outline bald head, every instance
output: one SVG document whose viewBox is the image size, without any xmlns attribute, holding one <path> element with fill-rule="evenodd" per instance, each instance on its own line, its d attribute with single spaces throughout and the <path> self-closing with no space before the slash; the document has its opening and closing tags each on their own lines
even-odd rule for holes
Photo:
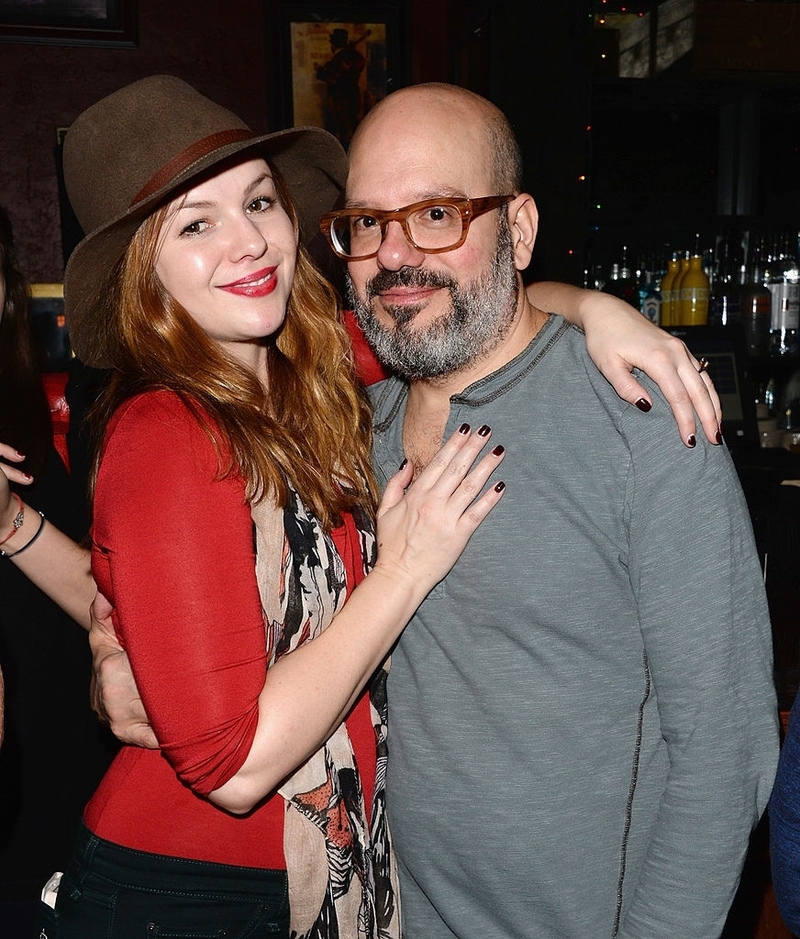
<svg viewBox="0 0 800 939">
<path fill-rule="evenodd" d="M 466 89 L 444 83 L 432 83 L 408 87 L 392 93 L 376 105 L 359 125 L 350 147 L 351 171 L 348 193 L 358 188 L 359 177 L 366 162 L 378 159 L 391 162 L 403 161 L 413 166 L 422 162 L 426 156 L 438 154 L 443 166 L 452 159 L 453 169 L 468 161 L 471 173 L 484 177 L 485 193 L 519 193 L 521 186 L 521 158 L 516 138 L 505 115 L 488 100 Z M 447 179 L 441 179 L 441 185 L 447 186 Z"/>
</svg>

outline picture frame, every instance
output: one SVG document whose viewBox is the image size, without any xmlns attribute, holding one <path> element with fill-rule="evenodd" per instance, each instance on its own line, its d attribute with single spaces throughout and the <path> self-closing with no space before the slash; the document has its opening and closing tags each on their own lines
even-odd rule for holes
<svg viewBox="0 0 800 939">
<path fill-rule="evenodd" d="M 69 4 L 53 0 L 42 0 L 34 4 L 20 0 L 0 0 L 0 41 L 24 43 L 39 43 L 84 46 L 99 46 L 125 48 L 135 48 L 137 44 L 137 0 L 70 0 Z"/>
<path fill-rule="evenodd" d="M 276 53 L 270 78 L 271 126 L 320 126 L 330 131 L 347 147 L 355 127 L 372 105 L 405 82 L 407 70 L 402 52 L 407 46 L 408 9 L 406 0 L 387 0 L 373 3 L 285 2 L 277 0 L 275 17 L 269 27 L 268 46 Z"/>
</svg>

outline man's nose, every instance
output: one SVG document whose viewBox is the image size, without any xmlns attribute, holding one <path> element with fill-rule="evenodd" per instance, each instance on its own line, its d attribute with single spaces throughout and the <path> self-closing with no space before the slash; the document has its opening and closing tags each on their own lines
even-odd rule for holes
<svg viewBox="0 0 800 939">
<path fill-rule="evenodd" d="M 386 232 L 377 255 L 377 262 L 381 268 L 389 270 L 398 270 L 403 267 L 418 267 L 424 260 L 425 254 L 408 240 L 400 223 L 394 220 L 387 223 Z"/>
</svg>

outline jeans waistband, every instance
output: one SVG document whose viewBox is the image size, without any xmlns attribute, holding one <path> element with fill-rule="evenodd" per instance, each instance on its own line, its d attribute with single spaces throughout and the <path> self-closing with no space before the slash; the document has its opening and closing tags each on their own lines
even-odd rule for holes
<svg viewBox="0 0 800 939">
<path fill-rule="evenodd" d="M 91 871 L 93 875 L 113 883 L 150 890 L 169 891 L 195 890 L 219 895 L 258 894 L 285 894 L 287 887 L 286 871 L 244 867 L 169 856 L 136 850 L 100 838 L 82 824 L 76 836 L 73 861 L 79 870 L 73 869 L 73 874 L 79 882 Z"/>
</svg>

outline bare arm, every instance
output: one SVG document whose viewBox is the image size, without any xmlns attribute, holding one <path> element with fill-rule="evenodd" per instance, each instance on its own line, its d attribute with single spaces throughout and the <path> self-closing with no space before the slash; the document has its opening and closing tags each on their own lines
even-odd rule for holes
<svg viewBox="0 0 800 939">
<path fill-rule="evenodd" d="M 644 371 L 658 384 L 671 406 L 683 441 L 691 447 L 696 431 L 696 415 L 710 443 L 719 444 L 722 415 L 718 395 L 708 374 L 698 372 L 698 363 L 681 340 L 654 326 L 634 308 L 612 295 L 554 282 L 538 282 L 527 287 L 529 300 L 538 308 L 559 313 L 586 332 L 587 348 L 596 365 L 622 398 L 646 411 L 651 402 L 644 388 L 630 372 L 634 367 Z"/>
<path fill-rule="evenodd" d="M 503 488 L 492 487 L 481 495 L 481 489 L 502 458 L 502 452 L 487 454 L 469 474 L 468 470 L 485 441 L 476 434 L 455 434 L 413 484 L 410 465 L 390 480 L 378 515 L 378 560 L 374 569 L 355 590 L 342 610 L 321 635 L 280 659 L 271 667 L 259 699 L 259 714 L 256 734 L 246 761 L 232 779 L 210 794 L 210 800 L 234 813 L 247 812 L 318 749 L 345 717 L 365 684 L 385 657 L 422 600 L 451 568 L 476 528 L 500 499 Z M 302 706 L 298 706 L 298 689 L 302 689 Z"/>
<path fill-rule="evenodd" d="M 7 555 L 18 554 L 0 559 L 4 563 L 13 563 L 37 586 L 67 612 L 79 625 L 88 630 L 90 625 L 89 608 L 96 589 L 91 574 L 89 551 L 77 544 L 48 522 L 44 522 L 37 511 L 24 503 L 24 522 L 2 546 Z M 24 457 L 7 445 L 0 443 L 0 539 L 12 531 L 14 519 L 20 508 L 10 489 L 9 483 L 14 482 L 23 486 L 32 484 L 33 479 L 14 467 L 13 463 L 21 461 Z"/>
</svg>

